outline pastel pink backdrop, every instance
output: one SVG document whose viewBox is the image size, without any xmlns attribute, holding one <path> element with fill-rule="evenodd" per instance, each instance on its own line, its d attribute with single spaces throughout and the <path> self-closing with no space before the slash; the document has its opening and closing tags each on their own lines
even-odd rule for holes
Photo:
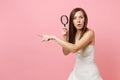
<svg viewBox="0 0 120 80">
<path fill-rule="evenodd" d="M 75 60 L 75 55 L 73 54 L 66 56 L 63 55 L 61 48 L 57 43 L 53 41 L 47 42 L 43 42 L 40 40 L 42 39 L 35 35 L 39 33 L 46 34 L 54 34 L 60 37 L 61 37 L 61 29 L 63 26 L 60 22 L 60 17 L 63 13 L 69 16 L 70 11 L 74 8 L 76 7 L 80 7 L 84 8 L 88 15 L 89 21 L 88 27 L 93 29 L 95 31 L 96 35 L 95 59 L 98 66 L 101 74 L 104 80 L 120 80 L 120 53 L 120 38 L 119 34 L 120 24 L 119 20 L 120 18 L 120 8 L 119 10 L 120 5 L 120 1 L 118 0 L 63 0 L 1 0 L 0 3 L 0 80 L 67 80 L 68 77 L 74 66 Z"/>
</svg>

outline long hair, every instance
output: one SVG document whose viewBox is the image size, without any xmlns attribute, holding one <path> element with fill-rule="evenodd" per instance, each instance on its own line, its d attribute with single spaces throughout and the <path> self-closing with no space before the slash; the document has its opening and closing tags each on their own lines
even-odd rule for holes
<svg viewBox="0 0 120 80">
<path fill-rule="evenodd" d="M 74 16 L 76 12 L 81 11 L 82 11 L 85 19 L 83 29 L 82 27 L 82 32 L 80 38 L 83 36 L 87 29 L 88 18 L 86 12 L 85 13 L 84 9 L 80 8 L 76 8 L 72 10 L 70 14 L 69 21 L 69 42 L 75 44 L 75 39 L 76 31 L 77 31 L 73 23 Z"/>
</svg>

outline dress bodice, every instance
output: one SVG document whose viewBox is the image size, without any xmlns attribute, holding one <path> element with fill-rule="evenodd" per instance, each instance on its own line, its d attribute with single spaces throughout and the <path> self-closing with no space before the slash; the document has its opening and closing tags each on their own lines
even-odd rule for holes
<svg viewBox="0 0 120 80">
<path fill-rule="evenodd" d="M 76 59 L 81 62 L 85 63 L 89 63 L 94 62 L 94 45 L 91 44 L 86 47 L 87 48 L 82 49 L 77 52 L 76 53 Z"/>
<path fill-rule="evenodd" d="M 100 77 L 99 71 L 96 64 L 94 60 L 94 45 L 90 44 L 88 46 L 83 49 L 80 50 L 76 52 L 76 62 L 74 68 L 69 77 L 68 80 L 102 80 L 101 75 Z"/>
</svg>

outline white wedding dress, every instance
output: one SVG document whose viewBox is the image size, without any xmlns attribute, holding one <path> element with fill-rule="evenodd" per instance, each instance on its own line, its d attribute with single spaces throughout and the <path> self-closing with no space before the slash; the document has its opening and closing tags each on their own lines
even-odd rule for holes
<svg viewBox="0 0 120 80">
<path fill-rule="evenodd" d="M 100 77 L 99 71 L 94 61 L 94 45 L 91 44 L 89 45 L 84 49 L 80 50 L 77 52 L 76 53 L 76 62 L 74 68 L 69 77 L 68 80 L 102 80 L 101 75 Z"/>
</svg>

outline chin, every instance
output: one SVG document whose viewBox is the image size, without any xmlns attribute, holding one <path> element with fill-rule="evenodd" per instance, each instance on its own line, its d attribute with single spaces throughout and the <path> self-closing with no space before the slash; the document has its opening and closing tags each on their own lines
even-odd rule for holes
<svg viewBox="0 0 120 80">
<path fill-rule="evenodd" d="M 78 30 L 82 30 L 83 27 L 77 27 Z"/>
</svg>

